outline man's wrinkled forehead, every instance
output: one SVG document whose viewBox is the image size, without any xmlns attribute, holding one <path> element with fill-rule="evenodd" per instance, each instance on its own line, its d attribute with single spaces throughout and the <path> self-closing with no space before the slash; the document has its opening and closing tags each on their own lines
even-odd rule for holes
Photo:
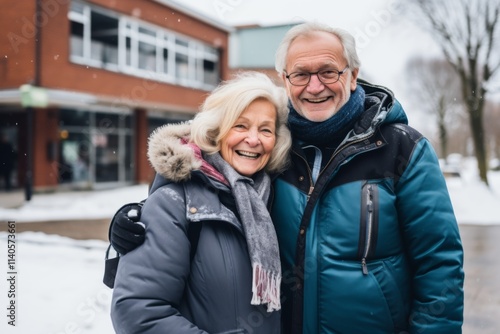
<svg viewBox="0 0 500 334">
<path fill-rule="evenodd" d="M 291 42 L 287 52 L 285 70 L 296 69 L 311 69 L 311 66 L 316 69 L 327 68 L 335 68 L 345 65 L 343 47 L 339 38 L 333 34 L 321 31 L 317 31 L 304 34 L 297 37 Z"/>
</svg>

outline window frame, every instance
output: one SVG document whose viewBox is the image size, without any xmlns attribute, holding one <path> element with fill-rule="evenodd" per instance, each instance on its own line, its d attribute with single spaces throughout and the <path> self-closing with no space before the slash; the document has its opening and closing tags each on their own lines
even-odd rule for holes
<svg viewBox="0 0 500 334">
<path fill-rule="evenodd" d="M 69 21 L 83 25 L 83 39 L 82 44 L 83 56 L 72 53 L 71 47 L 72 39 L 76 37 L 70 31 L 70 61 L 77 64 L 90 66 L 173 84 L 210 91 L 220 83 L 220 61 L 219 50 L 209 44 L 181 34 L 129 16 L 123 15 L 80 1 L 73 1 L 68 14 Z M 117 64 L 105 62 L 101 60 L 92 59 L 92 29 L 91 24 L 92 12 L 117 19 L 118 46 Z M 152 67 L 142 66 L 140 62 L 141 55 L 140 50 L 141 43 L 154 49 Z M 187 57 L 186 74 L 181 76 L 176 60 L 178 55 Z M 212 62 L 215 69 L 211 72 L 205 72 L 205 62 Z M 167 54 L 167 59 L 163 56 Z"/>
</svg>

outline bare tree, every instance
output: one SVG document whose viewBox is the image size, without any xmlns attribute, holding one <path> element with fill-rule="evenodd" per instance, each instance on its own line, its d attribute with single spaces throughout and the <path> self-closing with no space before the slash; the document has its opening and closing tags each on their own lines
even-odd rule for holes
<svg viewBox="0 0 500 334">
<path fill-rule="evenodd" d="M 459 115 L 462 110 L 463 105 L 458 76 L 449 63 L 443 59 L 416 57 L 411 59 L 407 64 L 408 77 L 411 78 L 408 82 L 409 95 L 422 111 L 432 116 L 435 116 L 439 139 L 440 156 L 444 158 L 448 155 L 448 129 L 460 119 Z"/>
<path fill-rule="evenodd" d="M 491 153 L 491 157 L 498 159 L 500 159 L 500 102 L 496 101 L 487 101 L 485 108 L 485 130 L 488 136 L 489 140 L 489 149 Z"/>
<path fill-rule="evenodd" d="M 496 0 L 406 0 L 402 5 L 404 9 L 409 9 L 408 16 L 416 20 L 418 24 L 428 28 L 440 47 L 446 59 L 453 67 L 458 74 L 460 79 L 463 100 L 468 114 L 470 127 L 481 180 L 488 185 L 487 172 L 487 150 L 485 144 L 485 135 L 483 121 L 483 117 L 486 93 L 492 88 L 494 76 L 498 75 L 500 64 L 500 1 Z"/>
</svg>

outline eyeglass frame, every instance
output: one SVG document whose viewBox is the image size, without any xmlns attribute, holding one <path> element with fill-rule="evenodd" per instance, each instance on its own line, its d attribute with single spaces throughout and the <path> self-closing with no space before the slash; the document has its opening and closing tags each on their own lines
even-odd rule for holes
<svg viewBox="0 0 500 334">
<path fill-rule="evenodd" d="M 310 82 L 312 74 L 313 75 L 317 75 L 319 81 L 323 84 L 333 84 L 339 81 L 340 80 L 340 76 L 346 72 L 349 68 L 348 64 L 342 71 L 332 70 L 327 70 L 329 69 L 312 72 L 304 72 L 298 71 L 290 73 L 285 76 L 287 78 L 291 85 L 296 86 L 307 86 Z M 300 84 L 300 85 L 292 83 L 289 77 L 295 73 L 300 73 L 307 74 L 309 75 L 308 80 L 305 84 Z M 323 82 L 319 75 L 320 72 L 324 72 L 327 71 L 336 71 L 338 74 L 337 78 L 335 81 L 326 83 L 327 82 Z"/>
</svg>

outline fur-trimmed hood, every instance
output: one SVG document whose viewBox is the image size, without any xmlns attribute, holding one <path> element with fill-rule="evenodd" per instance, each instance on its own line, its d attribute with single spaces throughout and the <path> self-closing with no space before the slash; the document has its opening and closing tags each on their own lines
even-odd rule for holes
<svg viewBox="0 0 500 334">
<path fill-rule="evenodd" d="M 196 157 L 192 148 L 182 141 L 189 141 L 190 131 L 190 125 L 188 121 L 184 123 L 168 124 L 156 129 L 149 138 L 147 155 L 150 162 L 155 171 L 166 179 L 176 182 L 184 181 L 190 179 L 192 170 L 200 169 L 203 162 Z"/>
</svg>

